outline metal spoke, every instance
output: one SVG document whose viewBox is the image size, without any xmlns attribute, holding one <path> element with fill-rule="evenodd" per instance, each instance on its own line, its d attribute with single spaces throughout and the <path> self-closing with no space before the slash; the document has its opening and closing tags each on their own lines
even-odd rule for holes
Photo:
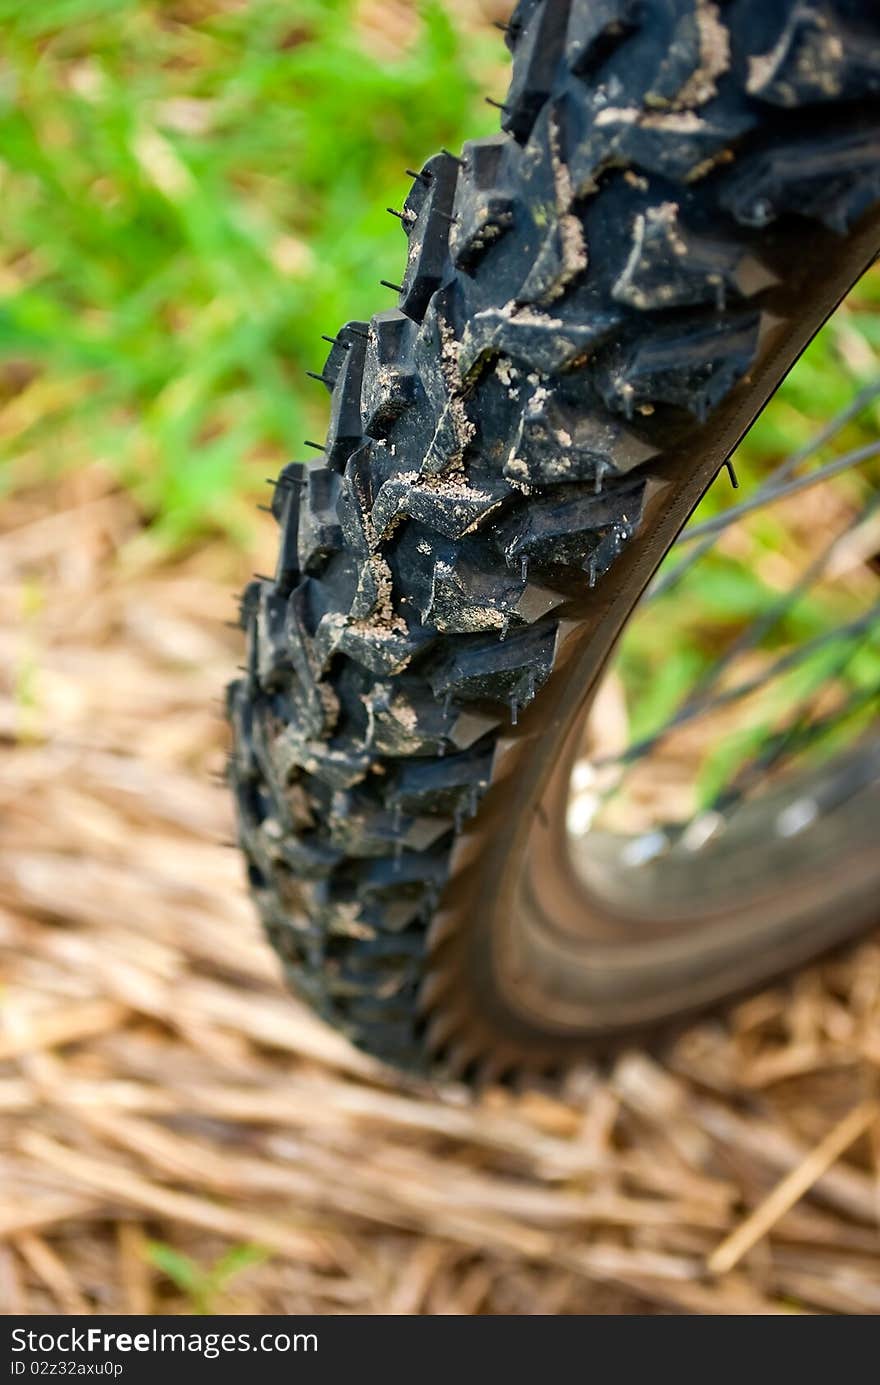
<svg viewBox="0 0 880 1385">
<path fill-rule="evenodd" d="M 880 699 L 880 684 L 870 689 L 863 689 L 853 693 L 838 709 L 824 717 L 782 731 L 770 738 L 766 752 L 750 761 L 738 774 L 734 784 L 717 795 L 705 811 L 728 814 L 742 802 L 755 783 L 811 747 L 854 715 Z"/>
<path fill-rule="evenodd" d="M 835 550 L 852 531 L 875 511 L 880 503 L 880 493 L 874 493 L 862 511 L 858 512 L 813 561 L 794 587 L 772 603 L 758 619 L 752 622 L 701 677 L 687 698 L 664 724 L 651 735 L 632 745 L 622 754 L 601 762 L 631 765 L 661 743 L 671 731 L 739 697 L 743 697 L 805 657 L 823 642 L 832 640 L 846 629 L 860 629 L 864 621 L 875 619 L 877 607 L 850 626 L 831 631 L 811 642 L 785 654 L 756 680 L 749 680 L 712 698 L 708 695 L 734 661 L 754 648 L 784 617 L 818 579 Z"/>
<path fill-rule="evenodd" d="M 741 802 L 756 783 L 782 764 L 798 755 L 864 706 L 868 706 L 880 693 L 880 684 L 868 689 L 857 689 L 841 705 L 822 717 L 810 717 L 816 697 L 830 681 L 841 678 L 857 654 L 864 646 L 869 629 L 865 629 L 849 649 L 843 651 L 832 669 L 823 673 L 803 698 L 786 725 L 770 735 L 760 753 L 740 767 L 733 782 L 718 794 L 707 811 L 727 812 Z"/>
<path fill-rule="evenodd" d="M 756 647 L 763 638 L 784 618 L 820 577 L 834 553 L 848 535 L 874 513 L 880 503 L 880 492 L 874 492 L 862 510 L 852 515 L 846 525 L 825 547 L 810 564 L 796 584 L 769 605 L 766 610 L 747 627 L 697 682 L 687 704 L 698 700 L 717 683 L 721 675 L 735 660 Z"/>
<path fill-rule="evenodd" d="M 880 394 L 880 378 L 861 389 L 845 408 L 827 423 L 812 439 L 781 462 L 759 488 L 758 496 L 765 495 L 790 477 L 804 463 L 817 453 L 850 422 L 859 416 Z M 711 550 L 722 530 L 715 530 L 698 540 L 698 546 L 670 571 L 661 576 L 649 590 L 645 599 L 655 600 L 671 591 L 707 552 Z M 692 541 L 693 530 L 687 530 L 679 537 L 678 544 Z"/>
<path fill-rule="evenodd" d="M 806 475 L 758 493 L 749 500 L 743 502 L 720 515 L 705 521 L 682 533 L 676 544 L 687 543 L 704 536 L 718 534 L 739 521 L 742 517 L 777 501 L 801 492 L 836 476 L 880 454 L 880 443 L 871 443 L 852 451 Z"/>
<path fill-rule="evenodd" d="M 819 526 L 821 549 L 786 591 L 771 588 L 755 614 L 747 616 L 727 647 L 694 677 L 666 722 L 622 751 L 592 760 L 593 769 L 609 771 L 592 784 L 597 807 L 624 790 L 633 768 L 679 729 L 752 696 L 754 713 L 741 728 L 749 733 L 741 743 L 731 731 L 708 735 L 708 752 L 723 750 L 724 785 L 698 815 L 719 824 L 760 789 L 765 780 L 805 757 L 813 747 L 847 723 L 844 744 L 861 735 L 862 722 L 852 719 L 873 709 L 880 698 L 880 685 L 852 690 L 851 663 L 872 641 L 880 626 L 880 598 L 861 615 L 835 627 L 807 639 L 781 640 L 783 652 L 768 650 L 768 640 L 815 585 L 822 582 L 830 561 L 843 543 L 880 509 L 880 491 L 876 486 L 855 514 L 844 512 L 839 531 L 830 541 Z M 652 602 L 676 589 L 732 526 L 770 505 L 801 494 L 880 457 L 880 436 L 875 428 L 874 439 L 823 462 L 823 451 L 844 429 L 880 399 L 879 376 L 868 383 L 806 443 L 789 454 L 753 488 L 753 493 L 721 513 L 688 526 L 672 544 L 677 556 L 656 575 L 644 598 Z M 686 824 L 666 824 L 661 832 L 670 844 L 697 820 Z M 795 812 L 777 827 L 782 836 L 803 829 Z M 764 649 L 764 667 L 754 674 L 742 660 Z M 798 804 L 804 813 L 820 810 L 815 792 Z M 833 686 L 837 705 L 822 713 L 823 692 Z M 771 688 L 768 700 L 761 696 L 765 687 Z M 836 740 L 826 750 L 835 755 Z M 836 619 L 832 606 L 827 624 Z"/>
<path fill-rule="evenodd" d="M 863 616 L 802 644 L 784 654 L 758 674 L 723 691 L 713 698 L 689 699 L 672 718 L 650 736 L 632 744 L 624 753 L 595 761 L 597 769 L 612 764 L 631 765 L 653 750 L 674 731 L 698 718 L 706 715 L 749 695 L 806 660 L 819 649 L 839 639 L 847 639 L 867 632 L 880 615 L 880 600 Z"/>
</svg>

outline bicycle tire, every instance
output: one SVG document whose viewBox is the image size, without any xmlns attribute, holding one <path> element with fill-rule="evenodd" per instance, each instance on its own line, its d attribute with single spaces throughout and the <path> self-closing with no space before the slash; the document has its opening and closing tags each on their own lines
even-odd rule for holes
<svg viewBox="0 0 880 1385">
<path fill-rule="evenodd" d="M 341 328 L 322 372 L 333 402 L 323 459 L 282 469 L 271 504 L 281 530 L 277 572 L 246 587 L 240 609 L 248 644 L 246 672 L 227 693 L 234 743 L 229 769 L 251 892 L 293 987 L 358 1046 L 402 1068 L 471 1074 L 556 1063 L 657 1027 L 621 1013 L 620 1023 L 563 1027 L 518 1013 L 498 981 L 489 919 L 521 835 L 518 815 L 536 810 L 511 784 L 545 782 L 549 764 L 634 601 L 687 516 L 810 337 L 880 249 L 880 22 L 856 0 L 521 0 L 506 31 L 514 66 L 498 134 L 426 161 L 402 208 L 408 255 L 397 308 Z M 805 959 L 803 947 L 767 962 L 749 985 Z M 866 909 L 857 907 L 839 938 L 867 925 Z M 691 1012 L 686 995 L 663 1021 Z M 572 648 L 582 664 L 573 691 Z"/>
</svg>

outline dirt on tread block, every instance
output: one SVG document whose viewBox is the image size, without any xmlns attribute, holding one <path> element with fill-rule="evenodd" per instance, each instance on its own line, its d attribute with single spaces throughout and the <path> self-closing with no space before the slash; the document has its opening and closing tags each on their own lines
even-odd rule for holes
<svg viewBox="0 0 880 1385">
<path fill-rule="evenodd" d="M 426 971 L 426 933 L 441 897 L 456 832 L 475 815 L 492 776 L 496 742 L 550 675 L 565 601 L 600 583 L 626 545 L 642 510 L 646 471 L 662 472 L 663 453 L 718 408 L 757 350 L 763 293 L 779 279 L 762 255 L 766 226 L 795 247 L 804 216 L 843 235 L 880 196 L 880 68 L 876 12 L 853 0 L 520 0 L 507 32 L 515 63 L 500 134 L 425 163 L 404 206 L 407 261 L 398 308 L 341 328 L 323 371 L 333 399 L 323 462 L 285 466 L 271 502 L 282 533 L 276 577 L 250 584 L 241 601 L 248 670 L 227 695 L 234 745 L 229 771 L 253 897 L 294 987 L 356 1044 L 401 1067 L 430 1066 L 416 999 Z"/>
</svg>

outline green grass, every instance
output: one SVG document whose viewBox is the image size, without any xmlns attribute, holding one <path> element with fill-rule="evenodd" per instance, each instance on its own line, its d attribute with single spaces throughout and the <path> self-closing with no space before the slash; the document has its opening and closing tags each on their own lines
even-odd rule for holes
<svg viewBox="0 0 880 1385">
<path fill-rule="evenodd" d="M 211 1265 L 203 1266 L 186 1254 L 163 1242 L 150 1242 L 147 1248 L 148 1261 L 172 1282 L 185 1296 L 192 1312 L 199 1315 L 213 1315 L 222 1310 L 224 1298 L 236 1277 L 249 1268 L 264 1263 L 269 1257 L 269 1252 L 258 1246 L 246 1244 L 234 1246 Z"/>
<path fill-rule="evenodd" d="M 498 126 L 481 93 L 498 85 L 504 45 L 492 29 L 461 36 L 439 0 L 422 4 L 411 42 L 397 55 L 380 51 L 349 0 L 146 3 L 142 0 L 0 0 L 6 52 L 0 72 L 0 237 L 5 248 L 0 277 L 0 436 L 5 487 L 100 459 L 130 486 L 157 534 L 172 546 L 217 529 L 239 535 L 248 522 L 243 497 L 252 496 L 269 466 L 300 452 L 303 437 L 321 434 L 327 397 L 303 372 L 320 368 L 325 349 L 319 336 L 392 300 L 376 282 L 400 273 L 404 236 L 384 207 L 406 195 L 405 166 Z"/>
</svg>

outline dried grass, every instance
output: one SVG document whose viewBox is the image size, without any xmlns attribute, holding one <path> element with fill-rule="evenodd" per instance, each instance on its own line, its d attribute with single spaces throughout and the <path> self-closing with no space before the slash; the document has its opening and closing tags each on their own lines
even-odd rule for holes
<svg viewBox="0 0 880 1385">
<path fill-rule="evenodd" d="M 211 778 L 225 755 L 217 696 L 237 657 L 231 590 L 261 560 L 210 547 L 165 567 L 138 529 L 130 502 L 95 468 L 60 486 L 50 515 L 40 494 L 7 502 L 1 558 L 4 771 L 0 788 L 0 1300 L 6 1312 L 193 1312 L 193 1299 L 156 1264 L 155 1242 L 188 1256 L 210 1281 L 215 1311 L 413 1314 L 880 1312 L 877 1068 L 880 1063 L 880 948 L 876 939 L 740 1006 L 728 1024 L 706 1022 L 662 1059 L 632 1051 L 604 1076 L 584 1066 L 560 1092 L 492 1090 L 475 1103 L 462 1090 L 401 1083 L 333 1035 L 284 994 L 243 892 L 239 858 L 219 843 L 232 834 L 227 794 Z M 267 1254 L 226 1279 L 209 1271 L 232 1246 L 259 1244 Z"/>
</svg>

